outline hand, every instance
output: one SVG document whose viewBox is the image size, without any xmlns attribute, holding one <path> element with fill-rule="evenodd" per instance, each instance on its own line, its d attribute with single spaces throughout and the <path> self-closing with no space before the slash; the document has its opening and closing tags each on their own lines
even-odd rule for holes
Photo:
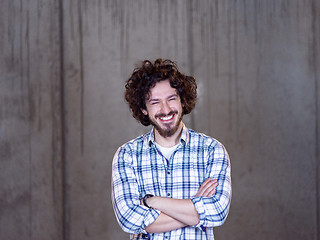
<svg viewBox="0 0 320 240">
<path fill-rule="evenodd" d="M 218 185 L 217 179 L 213 179 L 209 178 L 203 182 L 196 195 L 194 196 L 197 197 L 201 196 L 204 197 L 211 197 L 215 194 L 216 190 L 216 188 Z"/>
</svg>

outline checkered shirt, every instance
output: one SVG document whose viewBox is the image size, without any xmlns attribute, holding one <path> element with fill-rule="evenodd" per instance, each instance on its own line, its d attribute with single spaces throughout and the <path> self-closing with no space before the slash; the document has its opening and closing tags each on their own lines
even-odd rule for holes
<svg viewBox="0 0 320 240">
<path fill-rule="evenodd" d="M 213 228 L 223 224 L 228 214 L 231 200 L 231 190 L 230 161 L 227 151 L 221 143 L 210 137 L 196 132 L 184 126 L 178 146 L 169 159 L 165 158 L 155 145 L 153 130 L 125 144 L 118 149 L 114 157 L 112 167 L 112 201 L 115 214 L 118 221 L 122 229 L 126 232 L 130 233 L 130 239 L 174 239 L 195 240 L 214 239 Z M 158 210 L 146 207 L 140 204 L 140 199 L 147 194 L 178 199 L 192 199 L 201 221 L 196 225 L 182 228 L 168 232 L 160 233 L 146 233 L 145 228 L 156 220 L 160 213 Z M 213 179 L 217 179 L 219 184 L 216 189 L 216 193 L 211 197 L 195 197 L 202 183 L 209 177 Z"/>
</svg>

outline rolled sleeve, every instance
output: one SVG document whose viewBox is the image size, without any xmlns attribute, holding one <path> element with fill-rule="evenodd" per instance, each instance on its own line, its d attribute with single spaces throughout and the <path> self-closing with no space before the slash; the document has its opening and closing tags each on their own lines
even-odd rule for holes
<svg viewBox="0 0 320 240">
<path fill-rule="evenodd" d="M 137 205 L 131 208 L 127 208 L 119 211 L 115 210 L 118 222 L 121 227 L 125 232 L 135 234 L 146 233 L 145 228 L 156 220 L 160 213 L 159 211 L 152 209 L 146 209 L 141 206 Z"/>
<path fill-rule="evenodd" d="M 160 213 L 159 211 L 140 205 L 140 198 L 139 194 L 137 181 L 133 169 L 131 165 L 131 160 L 130 153 L 128 149 L 121 148 L 120 147 L 114 157 L 112 168 L 112 201 L 115 214 L 119 224 L 124 231 L 133 234 L 146 233 L 145 228 L 156 220 Z"/>
<path fill-rule="evenodd" d="M 160 211 L 150 208 L 149 211 L 144 220 L 143 227 L 143 228 L 142 232 L 144 233 L 148 233 L 145 231 L 145 227 L 146 227 L 153 223 L 157 218 L 160 214 Z"/>
<path fill-rule="evenodd" d="M 199 215 L 200 220 L 198 224 L 194 227 L 201 229 L 204 227 L 214 227 L 222 225 L 225 221 L 229 212 L 230 205 L 231 201 L 231 172 L 230 161 L 229 156 L 224 147 L 221 143 L 218 143 L 209 154 L 208 159 L 209 159 L 208 164 L 207 172 L 209 177 L 213 179 L 217 179 L 219 184 L 216 189 L 216 193 L 211 197 L 195 197 L 191 198 L 192 201 Z"/>
<path fill-rule="evenodd" d="M 201 230 L 202 230 L 202 226 L 206 225 L 205 224 L 206 213 L 205 212 L 205 208 L 202 201 L 202 197 L 195 197 L 191 199 L 195 207 L 197 212 L 198 212 L 200 221 L 199 222 L 198 224 L 193 227 L 195 227 L 200 229 Z"/>
<path fill-rule="evenodd" d="M 200 220 L 198 224 L 195 227 L 202 229 L 202 227 L 216 227 L 222 225 L 225 221 L 227 217 L 229 211 L 230 203 L 230 197 L 229 199 L 221 200 L 220 201 L 214 198 L 196 197 L 191 199 L 199 215 Z"/>
</svg>

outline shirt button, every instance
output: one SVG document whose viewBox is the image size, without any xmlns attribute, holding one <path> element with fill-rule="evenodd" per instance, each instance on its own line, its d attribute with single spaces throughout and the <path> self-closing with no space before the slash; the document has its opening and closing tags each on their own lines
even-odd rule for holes
<svg viewBox="0 0 320 240">
<path fill-rule="evenodd" d="M 170 193 L 167 193 L 167 196 L 170 196 Z"/>
<path fill-rule="evenodd" d="M 170 172 L 170 171 L 168 171 L 167 173 L 169 176 Z"/>
</svg>

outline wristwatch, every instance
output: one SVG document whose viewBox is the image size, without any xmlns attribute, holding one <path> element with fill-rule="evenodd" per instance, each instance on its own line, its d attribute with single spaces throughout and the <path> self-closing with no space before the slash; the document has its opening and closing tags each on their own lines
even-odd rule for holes
<svg viewBox="0 0 320 240">
<path fill-rule="evenodd" d="M 146 199 L 149 198 L 153 197 L 155 195 L 150 194 L 146 194 L 143 198 L 143 203 L 146 207 L 151 208 L 146 202 Z"/>
</svg>

